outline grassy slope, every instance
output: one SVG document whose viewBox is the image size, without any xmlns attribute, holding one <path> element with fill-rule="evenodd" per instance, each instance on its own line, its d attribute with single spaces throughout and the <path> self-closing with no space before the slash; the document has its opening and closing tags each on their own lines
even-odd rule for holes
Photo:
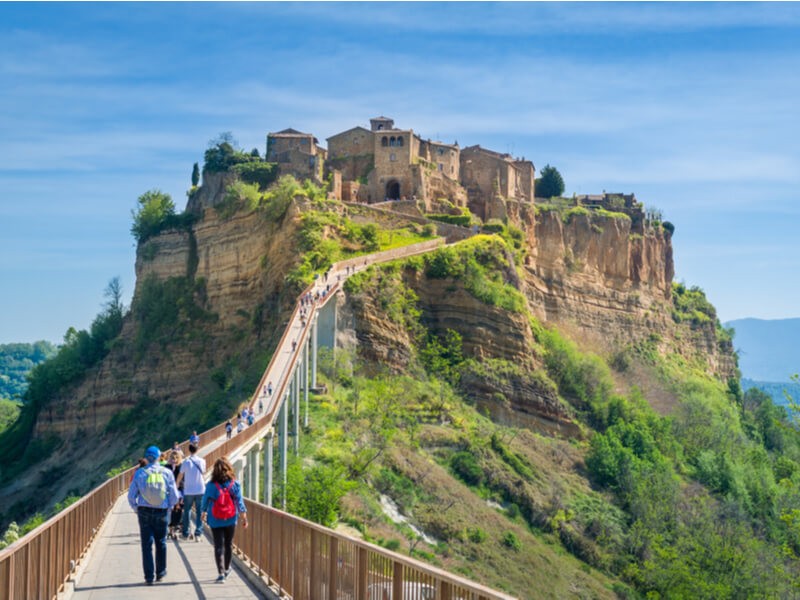
<svg viewBox="0 0 800 600">
<path fill-rule="evenodd" d="M 413 307 L 395 307 L 398 297 L 411 304 L 413 294 L 401 293 L 403 266 L 382 266 L 380 276 L 363 275 L 348 288 L 353 293 L 375 296 L 377 305 L 391 306 L 386 317 L 415 331 L 426 372 L 412 363 L 408 376 L 375 375 L 376 365 L 365 365 L 372 379 L 330 372 L 335 393 L 320 404 L 306 456 L 317 462 L 345 465 L 349 478 L 359 484 L 345 501 L 344 519 L 372 540 L 416 555 L 524 598 L 601 596 L 606 595 L 698 598 L 783 597 L 796 587 L 798 572 L 794 557 L 800 548 L 800 513 L 794 505 L 800 494 L 800 448 L 796 433 L 780 424 L 788 422 L 760 398 L 744 396 L 734 387 L 709 377 L 699 357 L 689 360 L 677 354 L 660 354 L 653 339 L 625 348 L 614 375 L 601 357 L 584 354 L 554 331 L 533 326 L 545 351 L 546 373 L 582 422 L 591 441 L 567 441 L 542 437 L 524 429 L 502 429 L 485 420 L 432 373 L 452 380 L 464 363 L 443 365 L 421 351 L 426 338 Z M 497 277 L 495 245 L 473 240 L 460 251 L 446 250 L 406 262 L 406 267 L 438 278 L 449 277 L 486 302 L 501 305 L 513 300 L 515 294 Z M 377 499 L 379 491 L 392 497 L 416 525 L 439 541 L 431 546 L 417 541 L 405 526 L 391 525 L 384 516 Z M 458 467 L 453 459 L 461 453 L 473 458 Z M 502 503 L 502 511 L 487 506 L 487 499 Z M 379 298 L 388 289 L 395 290 L 385 303 Z M 644 391 L 637 384 L 642 374 L 648 379 Z M 647 401 L 654 396 L 656 411 Z"/>
</svg>

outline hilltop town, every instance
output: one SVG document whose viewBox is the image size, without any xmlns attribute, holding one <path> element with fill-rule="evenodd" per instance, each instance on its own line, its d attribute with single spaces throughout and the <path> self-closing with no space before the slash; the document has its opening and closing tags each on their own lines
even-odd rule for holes
<svg viewBox="0 0 800 600">
<path fill-rule="evenodd" d="M 473 145 L 461 149 L 457 141 L 451 144 L 423 138 L 412 129 L 397 128 L 393 119 L 381 116 L 370 119 L 370 129 L 358 125 L 327 138 L 327 149 L 321 146 L 315 135 L 290 128 L 267 134 L 266 161 L 277 164 L 280 175 L 291 175 L 300 180 L 308 179 L 319 184 L 329 180 L 332 197 L 338 200 L 371 204 L 389 201 L 416 202 L 424 212 L 444 212 L 443 205 L 465 208 L 484 221 L 495 218 L 503 219 L 507 216 L 506 202 L 534 203 L 536 170 L 532 161 Z M 574 197 L 575 204 L 623 211 L 633 215 L 642 213 L 634 195 L 605 194 Z"/>
</svg>

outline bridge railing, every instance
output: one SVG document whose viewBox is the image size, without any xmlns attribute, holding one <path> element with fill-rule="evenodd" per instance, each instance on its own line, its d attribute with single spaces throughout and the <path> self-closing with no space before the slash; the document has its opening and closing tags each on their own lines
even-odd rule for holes
<svg viewBox="0 0 800 600">
<path fill-rule="evenodd" d="M 93 540 L 102 522 L 118 498 L 127 489 L 134 467 L 107 481 L 51 519 L 21 538 L 10 546 L 0 551 L 0 598 L 12 600 L 19 599 L 53 599 L 61 589 L 77 562 L 83 557 Z"/>
<path fill-rule="evenodd" d="M 236 545 L 245 558 L 286 595 L 295 600 L 335 600 L 343 598 L 358 600 L 512 600 L 512 597 L 459 577 L 440 569 L 356 539 L 254 501 L 246 499 L 249 528 L 237 527 Z"/>
</svg>

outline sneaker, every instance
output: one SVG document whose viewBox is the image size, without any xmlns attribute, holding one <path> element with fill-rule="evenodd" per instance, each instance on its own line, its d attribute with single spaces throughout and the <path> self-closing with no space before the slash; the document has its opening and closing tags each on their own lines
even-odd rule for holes
<svg viewBox="0 0 800 600">
<path fill-rule="evenodd" d="M 182 534 L 180 539 L 185 541 L 190 539 L 190 536 L 187 534 Z"/>
<path fill-rule="evenodd" d="M 145 580 L 146 585 L 151 586 L 155 583 L 151 580 Z"/>
<path fill-rule="evenodd" d="M 231 568 L 229 568 L 225 571 L 224 572 L 224 579 L 227 579 L 231 572 Z"/>
<path fill-rule="evenodd" d="M 166 574 L 166 572 L 156 576 L 156 582 L 160 582 L 165 578 Z"/>
<path fill-rule="evenodd" d="M 219 583 L 223 583 L 225 580 L 225 576 L 222 574 L 221 574 L 217 577 L 216 582 Z"/>
</svg>

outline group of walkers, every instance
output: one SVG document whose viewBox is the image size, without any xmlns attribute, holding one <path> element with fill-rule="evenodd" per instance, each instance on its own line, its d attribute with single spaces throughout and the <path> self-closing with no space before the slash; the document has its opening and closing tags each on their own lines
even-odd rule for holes
<svg viewBox="0 0 800 600">
<path fill-rule="evenodd" d="M 172 449 L 163 453 L 155 446 L 148 447 L 131 481 L 128 492 L 128 503 L 137 514 L 141 541 L 142 564 L 146 585 L 164 580 L 167 573 L 167 537 L 178 539 L 177 530 L 181 531 L 180 539 L 199 541 L 206 523 L 210 527 L 214 543 L 214 555 L 218 573 L 217 582 L 223 583 L 231 572 L 232 544 L 236 526 L 241 516 L 243 527 L 247 528 L 247 517 L 240 484 L 236 481 L 233 467 L 227 458 L 221 457 L 214 462 L 209 483 L 203 482 L 207 462 L 197 454 L 199 439 L 195 431 L 189 443 L 189 456 L 185 458 L 176 443 Z M 195 510 L 194 531 L 191 531 L 191 509 Z"/>
<path fill-rule="evenodd" d="M 255 420 L 255 414 L 252 408 L 245 407 L 244 406 L 241 410 L 240 414 L 236 418 L 237 423 L 235 427 L 237 433 L 241 433 L 246 427 L 254 424 Z M 229 419 L 225 425 L 226 439 L 231 439 L 233 433 L 234 427 L 232 420 Z M 259 413 L 263 411 L 263 401 L 259 399 Z"/>
</svg>

